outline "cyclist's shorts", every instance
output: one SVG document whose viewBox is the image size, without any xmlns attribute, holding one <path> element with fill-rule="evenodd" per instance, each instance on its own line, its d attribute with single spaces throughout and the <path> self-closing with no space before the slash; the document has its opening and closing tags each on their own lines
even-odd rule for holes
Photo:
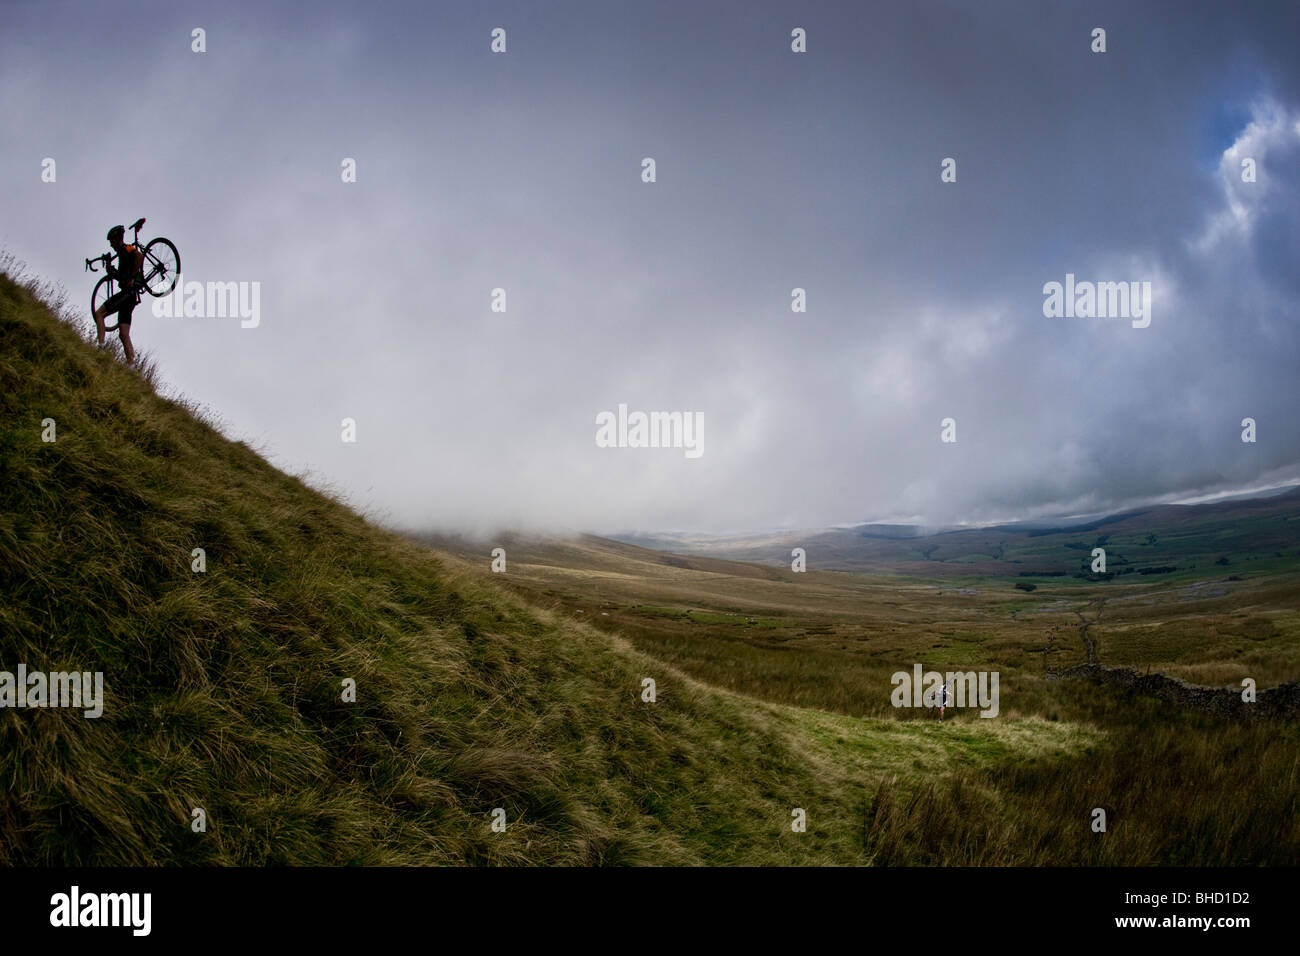
<svg viewBox="0 0 1300 956">
<path fill-rule="evenodd" d="M 132 291 L 119 290 L 105 301 L 105 308 L 109 314 L 117 313 L 119 325 L 130 325 L 132 320 L 132 313 L 139 301 L 137 294 Z"/>
</svg>

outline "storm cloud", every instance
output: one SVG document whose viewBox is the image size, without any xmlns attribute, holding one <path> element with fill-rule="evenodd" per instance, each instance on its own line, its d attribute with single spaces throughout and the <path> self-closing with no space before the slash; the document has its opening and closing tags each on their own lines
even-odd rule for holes
<svg viewBox="0 0 1300 956">
<path fill-rule="evenodd" d="M 83 258 L 104 251 L 107 227 L 141 216 L 180 247 L 186 281 L 260 283 L 260 323 L 251 329 L 232 318 L 154 318 L 147 302 L 137 311 L 133 339 L 156 359 L 168 386 L 218 412 L 228 433 L 384 520 L 408 527 L 730 531 L 895 519 L 940 524 L 1086 512 L 1300 480 L 1297 370 L 1300 366 L 1300 69 L 1296 4 L 835 3 L 596 3 L 216 5 L 134 4 L 128 18 L 112 7 L 10 4 L 0 42 L 0 244 L 88 301 Z M 702 415 L 702 452 L 597 445 L 597 417 L 620 408 Z M 1151 282 L 1151 322 L 1044 315 L 1045 283 Z M 807 53 L 791 52 L 792 29 L 806 30 Z M 1258 442 L 1240 441 L 1245 417 L 1257 421 Z M 356 443 L 340 441 L 342 419 L 356 420 Z M 940 181 L 943 159 L 955 159 L 956 182 Z M 955 420 L 956 443 L 939 440 L 945 418 Z M 489 49 L 496 27 L 506 30 L 506 52 Z M 806 312 L 791 311 L 793 289 L 805 290 Z M 41 181 L 45 158 L 57 162 L 56 181 Z M 656 182 L 642 181 L 644 158 L 655 159 Z M 493 289 L 505 289 L 506 311 L 492 311 Z M 1106 30 L 1106 52 L 1092 52 L 1096 27 Z M 355 159 L 356 183 L 343 182 L 341 165 Z"/>
</svg>

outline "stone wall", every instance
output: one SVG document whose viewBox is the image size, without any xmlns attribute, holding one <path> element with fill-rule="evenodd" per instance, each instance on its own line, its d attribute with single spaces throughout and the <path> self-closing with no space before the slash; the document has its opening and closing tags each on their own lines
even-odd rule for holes
<svg viewBox="0 0 1300 956">
<path fill-rule="evenodd" d="M 1128 667 L 1106 667 L 1095 664 L 1086 664 L 1047 674 L 1048 679 L 1083 678 L 1098 683 L 1120 686 L 1141 694 L 1158 698 L 1176 706 L 1228 718 L 1300 718 L 1300 680 L 1290 681 L 1269 689 L 1257 690 L 1255 703 L 1248 703 L 1241 700 L 1242 687 L 1210 687 L 1191 684 L 1183 680 L 1158 673 L 1145 673 Z"/>
</svg>

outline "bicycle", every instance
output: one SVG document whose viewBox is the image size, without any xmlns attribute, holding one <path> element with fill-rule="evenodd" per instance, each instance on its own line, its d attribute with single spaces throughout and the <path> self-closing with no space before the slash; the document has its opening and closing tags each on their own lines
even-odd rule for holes
<svg viewBox="0 0 1300 956">
<path fill-rule="evenodd" d="M 161 297 L 170 293 L 175 287 L 180 271 L 180 257 L 177 248 L 169 239 L 157 237 L 149 241 L 143 252 L 144 260 L 142 266 L 143 282 L 138 286 L 154 297 Z M 93 288 L 91 305 L 92 313 L 114 294 L 114 279 L 106 274 Z M 102 263 L 106 270 L 111 262 L 118 257 L 112 252 L 85 260 L 85 270 L 92 272 L 97 271 L 96 263 Z M 139 230 L 147 220 L 142 216 L 130 228 L 134 231 L 133 244 L 139 249 Z M 115 330 L 118 326 L 105 326 L 105 331 Z"/>
</svg>

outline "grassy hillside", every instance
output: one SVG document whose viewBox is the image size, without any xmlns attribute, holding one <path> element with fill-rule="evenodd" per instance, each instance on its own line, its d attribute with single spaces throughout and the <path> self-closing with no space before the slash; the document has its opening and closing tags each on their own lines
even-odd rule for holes
<svg viewBox="0 0 1300 956">
<path fill-rule="evenodd" d="M 27 288 L 0 276 L 0 669 L 104 671 L 104 716 L 87 720 L 79 710 L 0 708 L 0 864 L 358 864 L 1263 863 L 1295 860 L 1296 729 L 1209 726 L 1066 686 L 1050 712 L 1011 705 L 995 721 L 964 714 L 949 722 L 852 713 L 825 703 L 795 702 L 758 682 L 752 694 L 689 672 L 632 630 L 581 619 L 567 599 L 505 584 L 484 571 L 381 530 L 222 435 L 183 403 L 159 398 L 148 381 L 92 346 Z M 767 570 L 696 560 L 656 565 L 681 575 L 777 587 Z M 1104 839 L 1088 830 L 1089 812 L 1107 805 L 1118 822 Z M 791 832 L 791 809 L 807 810 L 807 833 Z M 640 700 L 645 677 L 657 681 L 657 702 Z M 491 831 L 490 813 L 505 809 L 507 832 Z M 207 832 L 190 829 L 193 809 L 206 811 Z M 193 549 L 206 550 L 206 571 L 191 570 Z M 356 702 L 342 699 L 343 680 L 356 681 Z M 862 591 L 859 612 L 884 590 Z M 700 627 L 724 627 L 706 613 Z M 787 652 L 791 673 L 805 665 Z M 56 441 L 41 439 L 53 419 Z"/>
<path fill-rule="evenodd" d="M 1039 721 L 925 727 L 839 719 L 708 689 L 611 635 L 541 608 L 448 566 L 433 553 L 376 527 L 217 432 L 181 402 L 159 398 L 148 381 L 88 343 L 28 288 L 0 276 L 0 669 L 103 671 L 105 712 L 98 720 L 67 709 L 0 709 L 0 864 L 862 863 L 877 855 L 862 824 L 879 787 L 899 793 L 962 770 L 994 766 L 1015 751 L 1030 760 L 1091 746 L 1099 736 L 1087 727 Z M 790 832 L 793 807 L 808 810 L 808 832 Z M 489 814 L 505 809 L 507 832 L 492 833 Z M 645 677 L 657 681 L 657 702 L 640 700 Z M 191 570 L 194 548 L 206 551 L 206 572 Z M 207 815 L 206 833 L 190 828 L 195 807 Z M 346 677 L 356 681 L 356 703 L 341 699 Z M 56 441 L 42 441 L 46 418 L 55 421 Z"/>
<path fill-rule="evenodd" d="M 1200 684 L 1236 686 L 1249 675 L 1264 689 L 1300 677 L 1300 580 L 1293 571 L 1224 575 L 1178 585 L 1139 576 L 1061 587 L 1047 580 L 1029 594 L 999 575 L 951 580 L 810 570 L 804 573 L 693 556 L 681 557 L 588 536 L 570 541 L 518 537 L 482 542 L 423 536 L 461 561 L 467 572 L 508 584 L 526 599 L 628 639 L 634 646 L 708 684 L 785 706 L 824 726 L 857 727 L 865 717 L 910 726 L 928 741 L 933 714 L 890 708 L 891 674 L 921 661 L 927 668 L 999 671 L 1003 714 L 994 722 L 957 714 L 953 728 L 993 722 L 1030 727 L 1043 720 L 1102 732 L 1101 742 L 1082 750 L 1024 762 L 1021 744 L 990 765 L 924 779 L 919 785 L 871 794 L 869 840 L 876 863 L 1223 864 L 1295 863 L 1300 857 L 1300 728 L 1294 720 L 1243 723 L 1180 710 L 1149 697 L 1081 681 L 1046 679 L 1046 668 L 1063 669 L 1086 660 L 1080 614 L 1103 662 L 1173 674 Z M 1084 818 L 1094 807 L 1106 807 L 1112 826 L 1104 838 L 1086 831 Z M 494 545 L 507 548 L 508 573 L 492 574 L 487 556 Z"/>
</svg>

